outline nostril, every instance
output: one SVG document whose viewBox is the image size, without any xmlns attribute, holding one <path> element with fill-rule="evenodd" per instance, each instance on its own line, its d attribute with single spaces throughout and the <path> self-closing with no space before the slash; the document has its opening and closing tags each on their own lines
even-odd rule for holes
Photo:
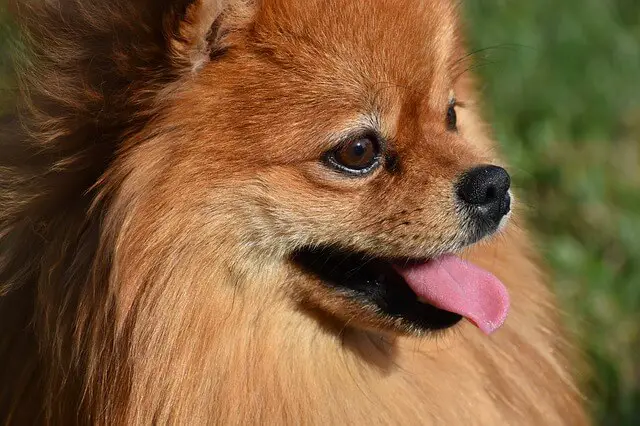
<svg viewBox="0 0 640 426">
<path fill-rule="evenodd" d="M 466 203 L 480 206 L 494 204 L 501 204 L 507 194 L 510 187 L 510 177 L 506 170 L 500 167 L 491 165 L 485 165 L 468 170 L 460 179 L 457 186 L 458 197 Z"/>
<path fill-rule="evenodd" d="M 493 200 L 497 198 L 497 190 L 495 186 L 492 185 L 488 187 L 487 188 L 485 196 L 486 200 L 489 201 Z"/>
<path fill-rule="evenodd" d="M 507 192 L 501 204 L 500 213 L 503 215 L 507 215 L 511 210 L 511 197 L 509 193 L 510 192 Z"/>
</svg>

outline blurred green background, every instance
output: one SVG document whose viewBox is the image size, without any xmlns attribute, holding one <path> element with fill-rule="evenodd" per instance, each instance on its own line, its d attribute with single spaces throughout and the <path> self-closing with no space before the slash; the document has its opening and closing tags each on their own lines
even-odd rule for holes
<svg viewBox="0 0 640 426">
<path fill-rule="evenodd" d="M 582 376 L 596 425 L 640 425 L 640 0 L 461 0 L 467 19 L 472 50 L 477 50 L 475 71 L 480 76 L 490 121 L 511 164 L 514 178 L 537 232 L 537 240 L 550 265 L 554 286 L 567 312 L 567 324 L 578 336 L 591 368 Z M 10 26 L 0 4 L 0 113 L 10 108 L 13 83 L 8 57 Z"/>
<path fill-rule="evenodd" d="M 591 406 L 597 425 L 640 425 L 640 0 L 461 0 L 465 7 L 472 50 L 485 49 L 476 54 L 476 71 L 480 76 L 491 123 L 511 165 L 515 180 L 537 232 L 538 242 L 550 265 L 554 285 L 568 314 L 567 323 L 579 337 L 590 364 L 592 374 L 584 376 L 584 388 L 592 399 Z"/>
</svg>

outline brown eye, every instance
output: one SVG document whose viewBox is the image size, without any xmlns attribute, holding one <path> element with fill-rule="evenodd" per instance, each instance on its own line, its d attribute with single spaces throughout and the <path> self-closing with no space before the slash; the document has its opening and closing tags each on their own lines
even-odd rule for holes
<svg viewBox="0 0 640 426">
<path fill-rule="evenodd" d="M 379 144 L 375 139 L 368 137 L 362 137 L 347 142 L 341 145 L 330 157 L 330 161 L 341 170 L 344 171 L 360 174 L 366 173 L 370 171 L 379 164 L 380 157 Z"/>
<path fill-rule="evenodd" d="M 447 111 L 446 118 L 447 129 L 450 131 L 456 131 L 457 129 L 457 114 L 455 108 L 456 104 L 454 100 L 450 104 Z"/>
</svg>

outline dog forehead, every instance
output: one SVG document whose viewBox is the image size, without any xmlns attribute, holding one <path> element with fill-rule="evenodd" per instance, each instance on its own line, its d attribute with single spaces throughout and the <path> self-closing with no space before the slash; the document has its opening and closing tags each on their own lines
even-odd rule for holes
<svg viewBox="0 0 640 426">
<path fill-rule="evenodd" d="M 347 72 L 351 77 L 388 82 L 406 86 L 428 83 L 439 88 L 444 84 L 438 78 L 445 78 L 454 48 L 456 32 L 455 5 L 448 0 L 264 0 L 253 29 L 260 45 L 270 45 L 270 51 L 287 52 L 286 58 L 301 70 L 318 69 L 330 67 L 337 77 L 348 80 Z M 421 92 L 429 87 L 420 87 Z"/>
</svg>

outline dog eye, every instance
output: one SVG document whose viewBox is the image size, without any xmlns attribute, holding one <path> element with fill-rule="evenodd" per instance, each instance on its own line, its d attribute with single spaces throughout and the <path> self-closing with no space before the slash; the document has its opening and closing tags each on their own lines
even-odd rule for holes
<svg viewBox="0 0 640 426">
<path fill-rule="evenodd" d="M 374 138 L 368 137 L 363 137 L 354 139 L 340 145 L 329 157 L 330 162 L 340 170 L 352 173 L 361 174 L 367 173 L 371 171 L 379 164 L 380 158 L 380 148 L 378 142 Z"/>
<path fill-rule="evenodd" d="M 450 131 L 456 131 L 457 129 L 457 117 L 456 108 L 455 110 L 456 105 L 455 101 L 454 101 L 450 103 L 450 104 L 447 111 L 446 118 L 447 129 Z"/>
</svg>

